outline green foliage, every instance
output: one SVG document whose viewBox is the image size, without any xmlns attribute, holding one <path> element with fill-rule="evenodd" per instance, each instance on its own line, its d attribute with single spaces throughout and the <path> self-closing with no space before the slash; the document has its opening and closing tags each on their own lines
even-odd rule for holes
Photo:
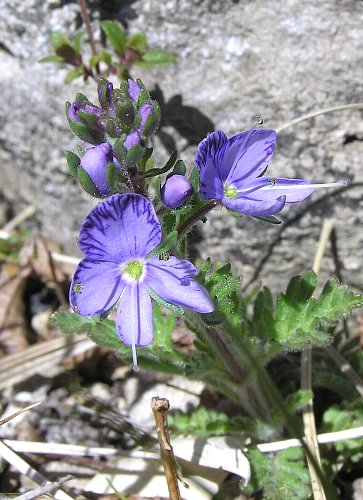
<svg viewBox="0 0 363 500">
<path fill-rule="evenodd" d="M 323 346 L 332 340 L 329 332 L 329 328 L 333 322 L 347 316 L 353 308 L 361 306 L 363 302 L 363 296 L 351 294 L 346 286 L 339 284 L 337 280 L 332 279 L 327 282 L 319 298 L 311 298 L 316 287 L 316 275 L 312 270 L 299 277 L 292 278 L 285 294 L 280 294 L 277 299 L 274 326 L 274 331 L 270 332 L 273 339 L 290 349 L 303 349 L 311 345 Z"/>
<path fill-rule="evenodd" d="M 361 398 L 353 403 L 344 400 L 340 405 L 333 405 L 323 414 L 323 432 L 335 432 L 363 426 L 363 402 Z M 343 456 L 345 461 L 349 460 L 354 463 L 359 462 L 363 457 L 363 438 L 357 439 L 348 439 L 331 443 L 329 446 L 333 447 L 339 456 Z"/>
<path fill-rule="evenodd" d="M 247 454 L 251 464 L 252 476 L 250 483 L 244 488 L 244 492 L 249 496 L 258 491 L 262 496 L 258 497 L 268 500 L 289 500 L 292 498 L 308 499 L 311 493 L 309 473 L 305 465 L 302 450 L 295 447 L 270 455 L 263 454 L 256 449 L 249 450 Z"/>
<path fill-rule="evenodd" d="M 128 36 L 124 31 L 119 23 L 111 20 L 105 20 L 101 22 L 101 27 L 106 37 L 106 39 L 115 52 L 116 56 L 107 50 L 102 49 L 92 54 L 87 63 L 83 60 L 81 50 L 81 45 L 84 34 L 83 32 L 79 33 L 71 40 L 66 36 L 58 31 L 51 34 L 51 43 L 55 54 L 44 57 L 39 61 L 43 63 L 64 64 L 74 66 L 67 74 L 65 78 L 65 83 L 69 83 L 78 78 L 82 77 L 86 80 L 90 77 L 97 79 L 101 76 L 106 76 L 117 71 L 119 79 L 129 78 L 129 69 L 134 65 L 150 68 L 168 64 L 174 64 L 176 60 L 174 56 L 166 51 L 155 49 L 148 49 L 147 36 L 141 32 Z M 104 67 L 100 68 L 100 63 L 103 63 Z"/>
<path fill-rule="evenodd" d="M 109 41 L 114 48 L 117 53 L 122 56 L 124 53 L 127 43 L 128 38 L 118 23 L 110 20 L 106 20 L 101 22 L 101 26 L 107 37 Z"/>
<path fill-rule="evenodd" d="M 128 48 L 132 49 L 133 50 L 140 55 L 144 53 L 147 47 L 147 39 L 145 33 L 141 32 L 135 34 L 132 34 L 127 43 Z"/>
<path fill-rule="evenodd" d="M 200 407 L 187 412 L 177 411 L 174 415 L 170 415 L 168 419 L 170 428 L 173 435 L 190 435 L 196 437 L 208 438 L 210 436 L 225 435 L 235 431 L 240 430 L 239 426 L 234 423 L 226 414 L 217 412 L 213 410 L 209 410 L 203 407 Z"/>
<path fill-rule="evenodd" d="M 247 320 L 247 329 L 246 334 L 250 339 L 261 340 L 265 342 L 266 352 L 270 349 L 272 354 L 276 354 L 276 350 L 301 350 L 313 345 L 318 346 L 324 346 L 332 340 L 332 325 L 340 319 L 347 316 L 353 309 L 363 304 L 363 296 L 351 294 L 346 286 L 339 284 L 337 280 L 333 279 L 327 282 L 321 294 L 317 299 L 313 297 L 317 283 L 314 271 L 309 271 L 300 276 L 292 278 L 288 286 L 285 294 L 280 293 L 277 298 L 275 307 L 270 291 L 266 288 L 259 292 L 254 303 L 254 312 L 252 321 Z"/>
<path fill-rule="evenodd" d="M 145 52 L 139 60 L 137 60 L 135 64 L 138 66 L 146 68 L 151 68 L 157 66 L 171 64 L 175 64 L 176 60 L 175 56 L 166 51 L 160 50 L 150 50 Z"/>
</svg>

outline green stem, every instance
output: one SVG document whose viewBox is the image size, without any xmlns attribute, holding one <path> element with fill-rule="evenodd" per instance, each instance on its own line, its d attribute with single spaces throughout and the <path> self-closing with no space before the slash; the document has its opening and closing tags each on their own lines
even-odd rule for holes
<svg viewBox="0 0 363 500">
<path fill-rule="evenodd" d="M 209 212 L 214 208 L 221 204 L 221 200 L 213 200 L 189 216 L 180 226 L 177 230 L 180 238 L 184 237 L 193 226 Z"/>
</svg>

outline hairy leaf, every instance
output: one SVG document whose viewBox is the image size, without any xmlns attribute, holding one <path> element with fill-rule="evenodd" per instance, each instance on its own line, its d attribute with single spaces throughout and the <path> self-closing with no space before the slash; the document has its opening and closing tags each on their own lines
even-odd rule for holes
<svg viewBox="0 0 363 500">
<path fill-rule="evenodd" d="M 294 447 L 272 455 L 267 455 L 263 454 L 257 450 L 249 450 L 248 455 L 252 469 L 252 475 L 251 482 L 244 490 L 249 496 L 256 491 L 262 492 L 262 498 L 268 500 L 291 500 L 291 498 L 296 498 L 305 499 L 310 498 L 311 491 L 309 474 L 304 463 L 304 458 L 301 449 Z"/>
<path fill-rule="evenodd" d="M 348 315 L 352 309 L 363 305 L 363 296 L 351 294 L 346 286 L 339 284 L 337 280 L 332 279 L 327 282 L 319 298 L 312 298 L 316 285 L 316 275 L 312 270 L 300 276 L 294 277 L 289 283 L 286 294 L 280 294 L 277 299 L 273 331 L 270 330 L 271 337 L 285 347 L 295 349 L 302 349 L 312 345 L 324 346 L 331 339 L 328 330 L 332 323 Z"/>
</svg>

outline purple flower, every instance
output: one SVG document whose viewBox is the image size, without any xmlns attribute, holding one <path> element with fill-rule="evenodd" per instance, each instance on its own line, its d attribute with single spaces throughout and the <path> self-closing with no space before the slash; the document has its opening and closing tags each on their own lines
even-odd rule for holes
<svg viewBox="0 0 363 500">
<path fill-rule="evenodd" d="M 215 199 L 220 200 L 227 209 L 244 215 L 257 216 L 269 216 L 279 213 L 283 208 L 287 204 L 300 202 L 310 195 L 316 188 L 346 185 L 345 183 L 311 184 L 309 180 L 298 179 L 274 178 L 263 176 L 272 157 L 276 142 L 276 131 L 267 129 L 250 129 L 228 139 L 224 133 L 220 131 L 213 132 L 199 144 L 195 160 L 200 172 L 200 195 L 203 200 Z"/>
<path fill-rule="evenodd" d="M 167 260 L 160 260 L 158 256 L 148 257 L 149 253 L 157 247 L 161 241 L 162 235 L 161 226 L 156 216 L 154 208 L 150 201 L 138 194 L 129 193 L 124 195 L 116 194 L 98 204 L 87 216 L 80 230 L 79 245 L 85 256 L 76 269 L 71 286 L 69 298 L 71 306 L 75 312 L 85 316 L 100 315 L 107 312 L 119 301 L 116 318 L 116 329 L 121 340 L 132 348 L 134 366 L 136 366 L 136 347 L 145 347 L 153 341 L 153 324 L 152 303 L 149 290 L 169 303 L 184 307 L 188 307 L 200 313 L 208 313 L 214 310 L 213 302 L 205 289 L 193 279 L 197 272 L 196 268 L 188 261 L 171 257 Z"/>
<path fill-rule="evenodd" d="M 138 131 L 134 131 L 136 132 L 133 132 L 128 135 L 127 136 L 124 142 L 124 145 L 127 151 L 129 151 L 133 146 L 142 144 L 141 143 L 141 139 L 140 132 Z"/>
<path fill-rule="evenodd" d="M 68 112 L 68 118 L 77 122 L 78 123 L 83 123 L 82 121 L 77 114 L 79 110 L 86 111 L 84 112 L 89 113 L 94 114 L 99 116 L 103 113 L 102 109 L 96 106 L 90 104 L 86 104 L 75 101 L 70 106 Z"/>
<path fill-rule="evenodd" d="M 186 200 L 190 197 L 193 192 L 193 188 L 191 184 L 187 178 L 184 175 L 176 174 L 168 178 L 165 183 L 161 189 L 161 197 L 162 201 L 167 207 L 172 208 L 178 208 L 185 204 Z"/>
<path fill-rule="evenodd" d="M 128 80 L 129 86 L 129 87 L 128 91 L 131 98 L 135 101 L 137 101 L 141 91 L 141 88 L 137 82 L 129 78 Z"/>
<path fill-rule="evenodd" d="M 111 193 L 107 178 L 107 169 L 108 163 L 113 161 L 113 153 L 111 145 L 107 142 L 96 146 L 87 148 L 80 161 L 80 166 L 86 171 L 99 194 L 102 196 L 106 196 Z"/>
</svg>

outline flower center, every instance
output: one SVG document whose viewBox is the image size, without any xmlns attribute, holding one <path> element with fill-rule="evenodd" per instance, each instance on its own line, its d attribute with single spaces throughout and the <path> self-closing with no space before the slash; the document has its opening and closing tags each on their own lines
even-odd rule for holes
<svg viewBox="0 0 363 500">
<path fill-rule="evenodd" d="M 224 196 L 227 198 L 231 198 L 233 199 L 237 197 L 238 191 L 235 187 L 231 186 L 224 185 Z"/>
<path fill-rule="evenodd" d="M 138 260 L 132 260 L 128 262 L 123 266 L 123 270 L 125 277 L 130 279 L 133 281 L 139 281 L 143 273 L 144 267 L 143 262 L 142 262 Z"/>
</svg>

